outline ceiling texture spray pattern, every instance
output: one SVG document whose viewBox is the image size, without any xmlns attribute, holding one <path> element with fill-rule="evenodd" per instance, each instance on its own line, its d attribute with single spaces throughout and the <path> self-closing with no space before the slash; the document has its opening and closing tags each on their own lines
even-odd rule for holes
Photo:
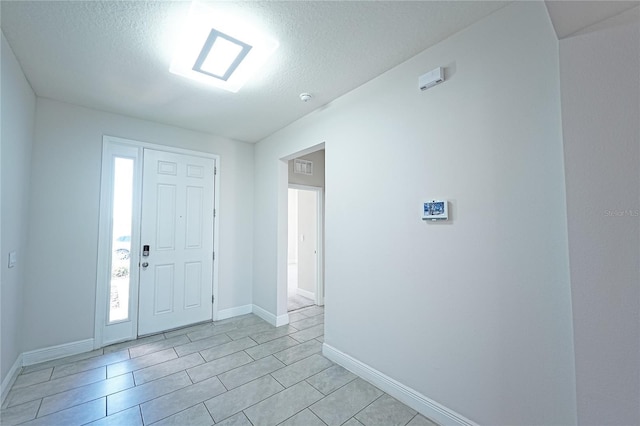
<svg viewBox="0 0 640 426">
<path fill-rule="evenodd" d="M 236 94 L 194 82 L 169 72 L 174 44 L 190 8 L 190 1 L 4 1 L 0 3 L 2 30 L 37 95 L 83 106 L 214 134 L 246 142 L 256 142 L 314 110 L 326 104 L 508 4 L 504 1 L 282 1 L 203 2 L 211 7 L 244 20 L 280 42 L 280 47 L 259 72 Z M 300 101 L 299 93 L 310 92 L 314 98 L 306 103 Z"/>
<path fill-rule="evenodd" d="M 279 41 L 280 47 L 261 70 L 236 94 L 209 87 L 169 73 L 174 43 L 182 22 L 188 14 L 190 2 L 104 1 L 71 2 L 1 1 L 2 29 L 37 95 L 92 108 L 165 123 L 249 142 L 255 142 L 362 84 L 505 5 L 505 2 L 278 2 L 209 2 L 210 6 L 242 18 Z M 301 103 L 298 95 L 303 92 L 313 93 L 313 102 Z"/>
</svg>

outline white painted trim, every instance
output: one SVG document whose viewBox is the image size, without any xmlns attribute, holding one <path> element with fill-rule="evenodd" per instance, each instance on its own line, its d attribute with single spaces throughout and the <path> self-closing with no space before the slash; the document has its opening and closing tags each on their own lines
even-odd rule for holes
<svg viewBox="0 0 640 426">
<path fill-rule="evenodd" d="M 225 309 L 218 311 L 217 320 L 222 320 L 242 315 L 249 314 L 253 312 L 253 305 L 249 304 L 232 308 Z"/>
<path fill-rule="evenodd" d="M 2 382 L 1 387 L 1 396 L 0 405 L 3 404 L 11 388 L 15 382 L 22 369 L 23 361 L 23 354 L 19 354 L 11 368 Z"/>
<path fill-rule="evenodd" d="M 276 317 L 275 315 L 256 305 L 252 305 L 252 312 L 266 321 L 275 326 L 276 322 Z"/>
<path fill-rule="evenodd" d="M 26 366 L 74 355 L 94 350 L 94 338 L 84 340 L 58 345 L 31 351 L 23 353 L 22 356 L 23 365 Z"/>
<path fill-rule="evenodd" d="M 300 296 L 310 299 L 314 300 L 315 303 L 316 298 L 316 294 L 309 291 L 303 289 L 297 288 L 296 291 L 296 293 Z"/>
<path fill-rule="evenodd" d="M 323 345 L 323 355 L 332 361 L 338 364 L 376 386 L 383 391 L 441 425 L 474 426 L 479 426 L 475 422 L 423 395 L 415 390 L 395 380 L 366 364 L 352 357 L 325 343 Z"/>
<path fill-rule="evenodd" d="M 205 152 L 179 148 L 172 146 L 127 139 L 108 135 L 104 135 L 103 140 L 107 137 L 110 141 L 128 145 L 133 145 L 139 147 L 150 149 L 157 150 L 179 154 L 203 157 L 219 160 L 219 155 Z"/>
<path fill-rule="evenodd" d="M 309 147 L 291 154 L 285 156 L 280 159 L 284 161 L 287 162 L 296 158 L 304 156 L 320 150 L 325 149 L 325 143 L 324 141 L 320 143 Z"/>
<path fill-rule="evenodd" d="M 324 223 L 325 219 L 324 202 L 324 192 L 323 188 L 318 188 L 317 197 L 317 273 L 315 299 L 316 305 L 324 306 L 324 236 Z"/>
<path fill-rule="evenodd" d="M 277 191 L 278 206 L 277 217 L 277 237 L 276 254 L 277 262 L 275 294 L 276 292 L 276 312 L 283 312 L 282 318 L 287 318 L 283 324 L 288 324 L 288 318 L 287 310 L 288 300 L 287 295 L 288 285 L 287 281 L 288 271 L 288 240 L 287 236 L 288 230 L 288 188 L 289 184 L 288 179 L 288 161 L 295 158 L 320 150 L 325 149 L 325 141 L 298 151 L 287 154 L 280 158 L 277 163 L 278 170 Z"/>
<path fill-rule="evenodd" d="M 275 326 L 278 327 L 289 324 L 289 322 L 290 322 L 288 313 L 285 313 L 285 314 L 277 316 L 276 319 Z"/>
<path fill-rule="evenodd" d="M 130 300 L 130 320 L 121 324 L 130 324 L 132 330 L 129 336 L 124 337 L 120 336 L 115 340 L 109 338 L 105 332 L 107 312 L 107 305 L 105 297 L 108 288 L 109 264 L 107 257 L 102 253 L 110 253 L 111 244 L 110 231 L 110 211 L 111 185 L 108 181 L 111 177 L 111 170 L 105 170 L 105 157 L 110 154 L 112 146 L 122 146 L 137 149 L 138 153 L 136 157 L 137 165 L 135 173 L 139 181 L 135 184 L 138 192 L 134 194 L 134 209 L 135 213 L 131 245 L 131 257 L 132 265 L 139 261 L 140 244 L 139 239 L 135 234 L 140 232 L 141 193 L 143 152 L 144 148 L 179 154 L 189 155 L 213 159 L 215 168 L 217 172 L 214 176 L 214 208 L 216 213 L 213 224 L 214 237 L 213 242 L 214 253 L 219 253 L 220 183 L 221 170 L 220 155 L 122 138 L 107 135 L 103 135 L 103 165 L 101 187 L 101 216 L 99 220 L 99 250 L 96 287 L 96 306 L 94 326 L 94 344 L 96 349 L 115 342 L 137 338 L 138 331 L 138 299 L 138 277 L 131 273 L 132 292 Z M 218 312 L 219 264 L 219 255 L 215 255 L 213 262 L 212 291 L 214 298 L 212 309 L 212 320 L 218 320 L 222 319 Z M 103 186 L 106 181 L 108 185 L 107 192 Z"/>
<path fill-rule="evenodd" d="M 288 313 L 283 315 L 277 316 L 256 305 L 253 305 L 253 313 L 260 317 L 269 323 L 277 327 L 284 325 L 289 324 L 289 318 Z"/>
<path fill-rule="evenodd" d="M 219 227 L 221 214 L 220 201 L 220 183 L 221 169 L 220 156 L 216 155 L 214 157 L 214 193 L 213 197 L 215 215 L 214 217 L 213 230 L 214 234 L 213 241 L 213 248 L 215 255 L 213 262 L 212 280 L 213 284 L 212 293 L 214 299 L 212 306 L 212 320 L 216 320 L 220 318 L 218 310 L 219 303 L 218 299 L 219 287 L 219 260 L 220 256 L 219 243 L 220 237 Z"/>
<path fill-rule="evenodd" d="M 118 342 L 135 339 L 137 335 L 138 301 L 138 268 L 134 267 L 139 261 L 140 202 L 142 186 L 142 159 L 143 151 L 141 147 L 105 136 L 103 136 L 102 166 L 101 177 L 99 227 L 97 261 L 95 318 L 94 325 L 94 339 L 95 349 Z M 111 274 L 112 236 L 113 170 L 113 161 L 116 157 L 133 159 L 134 163 L 132 220 L 130 251 L 130 265 L 129 311 L 127 320 L 112 323 L 108 322 L 109 304 L 109 290 Z"/>
</svg>

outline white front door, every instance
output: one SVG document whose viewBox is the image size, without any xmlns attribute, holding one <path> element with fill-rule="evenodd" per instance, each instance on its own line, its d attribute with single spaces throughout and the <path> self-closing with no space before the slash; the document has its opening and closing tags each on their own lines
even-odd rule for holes
<svg viewBox="0 0 640 426">
<path fill-rule="evenodd" d="M 145 335 L 212 319 L 213 270 L 214 174 L 214 159 L 153 150 L 145 148 L 142 185 L 141 244 L 139 295 L 138 335 Z M 148 256 L 145 249 L 148 245 Z"/>
</svg>

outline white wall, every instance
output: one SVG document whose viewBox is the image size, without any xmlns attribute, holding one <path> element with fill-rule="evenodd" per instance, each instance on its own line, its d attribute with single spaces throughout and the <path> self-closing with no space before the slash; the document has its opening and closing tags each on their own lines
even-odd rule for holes
<svg viewBox="0 0 640 426">
<path fill-rule="evenodd" d="M 1 40 L 1 99 L 2 107 L 1 146 L 1 203 L 1 254 L 0 258 L 1 278 L 1 324 L 0 381 L 4 381 L 10 369 L 22 351 L 22 318 L 23 288 L 25 284 L 25 272 L 31 265 L 26 255 L 27 235 L 28 231 L 27 222 L 29 207 L 28 199 L 31 165 L 31 152 L 33 144 L 36 98 L 3 34 Z M 8 252 L 16 250 L 18 258 L 16 267 L 8 269 Z"/>
<path fill-rule="evenodd" d="M 1 368 L 1 380 L 5 379 L 10 369 L 22 351 L 22 330 L 23 318 L 22 314 L 23 290 L 25 283 L 25 274 L 29 265 L 26 253 L 28 226 L 27 221 L 29 206 L 29 176 L 31 168 L 31 151 L 33 144 L 33 127 L 35 118 L 36 98 L 3 34 L 2 39 L 2 175 L 1 199 L 2 213 L 2 246 L 0 262 L 2 286 L 2 307 Z M 13 250 L 17 251 L 18 261 L 16 267 L 8 269 L 8 254 Z"/>
<path fill-rule="evenodd" d="M 169 126 L 83 108 L 46 99 L 37 98 L 36 132 L 33 156 L 29 250 L 29 260 L 38 266 L 28 270 L 24 306 L 25 328 L 25 351 L 93 337 L 98 228 L 101 155 L 102 138 L 104 134 L 130 139 L 219 154 L 221 158 L 220 177 L 221 181 L 219 266 L 219 310 L 251 304 L 252 260 L 251 256 L 253 193 L 253 147 L 248 144 Z"/>
<path fill-rule="evenodd" d="M 286 263 L 286 229 L 277 216 L 278 207 L 284 209 L 281 158 L 324 141 L 326 153 L 326 343 L 480 424 L 576 424 L 574 363 L 558 71 L 558 43 L 542 2 L 516 2 L 258 143 L 255 152 L 255 204 L 262 207 L 254 217 L 254 302 L 275 313 L 280 266 L 275 253 Z M 452 220 L 446 223 L 425 223 L 420 220 L 420 202 L 435 196 L 450 199 Z M 417 90 L 418 76 L 438 66 L 446 66 L 447 82 L 425 92 Z"/>
<path fill-rule="evenodd" d="M 640 425 L 640 91 L 640 7 L 632 10 L 590 28 L 560 42 L 560 60 L 569 239 L 575 342 L 578 414 L 579 423 L 586 425 Z"/>
</svg>

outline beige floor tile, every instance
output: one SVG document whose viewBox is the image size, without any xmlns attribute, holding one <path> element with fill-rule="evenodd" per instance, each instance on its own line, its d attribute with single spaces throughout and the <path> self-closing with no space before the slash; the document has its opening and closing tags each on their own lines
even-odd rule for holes
<svg viewBox="0 0 640 426">
<path fill-rule="evenodd" d="M 327 426 L 319 418 L 308 409 L 306 409 L 291 417 L 279 425 L 282 426 Z"/>
<path fill-rule="evenodd" d="M 226 343 L 230 342 L 232 340 L 225 334 L 220 334 L 207 338 L 198 340 L 175 347 L 177 354 L 182 357 L 183 356 L 220 345 Z"/>
<path fill-rule="evenodd" d="M 315 340 L 311 340 L 304 343 L 298 345 L 289 349 L 274 354 L 274 356 L 286 364 L 291 364 L 307 357 L 316 353 L 320 353 L 322 350 L 322 344 Z"/>
<path fill-rule="evenodd" d="M 438 424 L 427 418 L 419 414 L 418 414 L 406 425 L 409 426 L 438 426 Z"/>
<path fill-rule="evenodd" d="M 252 358 L 243 351 L 220 358 L 216 359 L 207 363 L 201 364 L 195 367 L 187 369 L 187 372 L 194 383 L 196 383 L 206 379 L 223 373 L 254 361 Z"/>
<path fill-rule="evenodd" d="M 177 358 L 177 354 L 173 348 L 167 349 L 124 361 L 113 364 L 107 366 L 107 377 L 111 378 L 119 375 L 138 370 Z"/>
<path fill-rule="evenodd" d="M 284 336 L 267 342 L 254 347 L 249 348 L 244 351 L 255 359 L 260 359 L 272 354 L 289 348 L 298 345 L 298 342 L 288 336 Z"/>
<path fill-rule="evenodd" d="M 148 336 L 134 340 L 127 341 L 111 345 L 104 348 L 104 353 L 117 352 L 124 349 L 129 349 L 129 348 L 159 341 L 165 339 L 164 335 L 160 333 L 155 335 Z"/>
<path fill-rule="evenodd" d="M 96 399 L 125 390 L 134 386 L 133 378 L 131 374 L 126 374 L 110 379 L 104 380 L 47 397 L 43 399 L 38 415 L 40 417 L 74 406 Z"/>
<path fill-rule="evenodd" d="M 303 330 L 320 324 L 324 324 L 324 314 L 314 316 L 310 317 L 291 323 L 291 325 L 299 330 Z"/>
<path fill-rule="evenodd" d="M 246 337 L 236 341 L 234 341 L 211 348 L 201 351 L 200 353 L 207 362 L 229 355 L 233 353 L 238 352 L 257 345 L 252 339 Z"/>
<path fill-rule="evenodd" d="M 53 367 L 40 370 L 29 373 L 19 375 L 13 385 L 13 389 L 17 389 L 28 386 L 44 382 L 49 380 L 53 371 Z"/>
<path fill-rule="evenodd" d="M 265 331 L 269 331 L 273 329 L 272 325 L 263 321 L 259 323 L 234 330 L 225 333 L 234 340 L 237 340 L 242 338 L 247 337 L 253 334 L 257 334 Z"/>
<path fill-rule="evenodd" d="M 272 377 L 267 375 L 220 395 L 205 402 L 205 404 L 215 421 L 219 422 L 285 389 Z"/>
<path fill-rule="evenodd" d="M 0 423 L 4 426 L 11 426 L 22 423 L 26 421 L 34 419 L 36 416 L 42 400 L 33 401 L 11 407 L 7 409 L 3 409 L 0 414 Z"/>
<path fill-rule="evenodd" d="M 329 426 L 336 426 L 342 424 L 374 401 L 384 393 L 372 385 L 361 379 L 356 379 L 314 404 L 309 408 Z"/>
<path fill-rule="evenodd" d="M 58 378 L 97 368 L 129 359 L 129 354 L 127 350 L 124 350 L 115 352 L 90 358 L 85 360 L 79 361 L 69 364 L 54 367 L 52 375 L 52 379 Z"/>
<path fill-rule="evenodd" d="M 324 324 L 320 324 L 315 326 L 299 331 L 289 336 L 301 342 L 303 342 L 314 339 L 324 334 Z"/>
<path fill-rule="evenodd" d="M 129 349 L 129 351 L 131 358 L 134 358 L 155 352 L 181 345 L 189 342 L 189 338 L 185 335 L 181 335 L 168 339 L 166 339 L 155 342 L 133 347 Z"/>
<path fill-rule="evenodd" d="M 283 367 L 285 365 L 272 356 L 269 356 L 262 359 L 222 374 L 218 376 L 227 389 L 230 390 L 234 388 L 270 373 Z"/>
<path fill-rule="evenodd" d="M 324 394 L 327 395 L 357 378 L 357 376 L 342 367 L 338 365 L 335 365 L 313 376 L 306 379 L 307 382 Z"/>
<path fill-rule="evenodd" d="M 197 404 L 205 401 L 227 391 L 217 377 L 211 378 L 157 398 L 141 405 L 141 409 L 144 423 L 149 424 L 173 415 Z"/>
<path fill-rule="evenodd" d="M 385 393 L 379 398 L 360 412 L 355 415 L 355 418 L 365 425 L 370 426 L 382 425 L 387 426 L 404 426 L 416 415 L 416 411 L 410 408 Z"/>
<path fill-rule="evenodd" d="M 267 342 L 287 335 L 295 332 L 299 330 L 289 325 L 283 326 L 255 334 L 249 336 L 259 345 Z"/>
<path fill-rule="evenodd" d="M 101 398 L 96 400 L 90 401 L 83 404 L 54 413 L 47 416 L 37 418 L 31 421 L 21 424 L 25 426 L 40 426 L 71 425 L 82 425 L 101 418 L 105 416 L 106 404 L 105 398 Z"/>
<path fill-rule="evenodd" d="M 435 426 L 432 422 L 321 355 L 324 332 L 324 308 L 314 306 L 291 313 L 290 318 L 295 324 L 276 328 L 252 314 L 213 323 L 201 324 L 113 345 L 99 350 L 25 367 L 8 394 L 1 414 L 3 426 L 17 424 L 54 425 L 90 424 L 94 426 L 140 426 L 152 423 L 159 425 L 211 425 L 218 420 L 217 426 L 250 426 L 254 425 L 311 426 L 333 425 L 354 426 L 392 425 Z"/>
<path fill-rule="evenodd" d="M 8 407 L 30 401 L 43 398 L 52 395 L 106 379 L 106 368 L 102 367 L 96 369 L 90 370 L 41 383 L 17 389 L 12 389 L 7 396 L 5 403 Z"/>
<path fill-rule="evenodd" d="M 159 421 L 153 424 L 155 426 L 209 426 L 214 424 L 213 420 L 210 415 L 205 406 L 201 403 Z"/>
<path fill-rule="evenodd" d="M 110 395 L 107 398 L 107 414 L 110 415 L 161 396 L 193 384 L 186 373 L 183 371 L 166 377 Z"/>
<path fill-rule="evenodd" d="M 319 354 L 315 354 L 309 357 L 292 364 L 273 373 L 272 376 L 281 384 L 287 388 L 305 379 L 330 367 L 334 364 L 323 356 Z"/>
<path fill-rule="evenodd" d="M 143 426 L 142 418 L 140 412 L 139 406 L 134 406 L 134 407 L 100 419 L 90 423 L 87 425 L 94 426 Z"/>
<path fill-rule="evenodd" d="M 197 353 L 196 353 L 168 361 L 152 366 L 133 372 L 136 385 L 140 385 L 169 375 L 204 363 L 204 359 Z"/>
<path fill-rule="evenodd" d="M 216 426 L 253 426 L 251 423 L 243 413 L 239 413 L 221 422 L 216 424 Z"/>
<path fill-rule="evenodd" d="M 243 411 L 253 425 L 257 425 L 270 426 L 278 424 L 299 412 L 324 396 L 305 382 L 301 382 L 283 391 L 278 393 L 255 405 Z"/>
</svg>

